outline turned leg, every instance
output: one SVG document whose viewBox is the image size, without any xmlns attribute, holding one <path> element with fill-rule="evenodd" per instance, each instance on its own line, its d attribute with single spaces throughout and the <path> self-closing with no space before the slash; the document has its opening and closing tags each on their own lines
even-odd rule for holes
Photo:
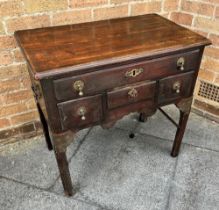
<svg viewBox="0 0 219 210">
<path fill-rule="evenodd" d="M 146 122 L 147 121 L 147 117 L 149 117 L 145 114 L 147 113 L 140 113 L 139 116 L 139 122 Z"/>
<path fill-rule="evenodd" d="M 39 114 L 43 129 L 43 131 L 45 138 L 48 149 L 48 150 L 52 150 L 53 148 L 51 140 L 49 133 L 49 130 L 48 125 L 45 118 L 43 113 L 38 103 L 37 102 L 37 107 Z"/>
<path fill-rule="evenodd" d="M 73 187 L 69 169 L 68 160 L 67 161 L 66 150 L 68 145 L 72 142 L 73 138 L 73 136 L 68 133 L 63 133 L 65 134 L 52 134 L 53 138 L 53 143 L 55 155 L 57 162 L 60 174 L 61 180 L 63 185 L 64 191 L 67 196 L 72 196 L 74 192 L 73 191 Z"/>
<path fill-rule="evenodd" d="M 180 111 L 180 117 L 178 126 L 174 141 L 172 149 L 171 156 L 174 157 L 178 156 L 180 148 L 184 134 L 187 123 L 191 108 L 192 100 L 193 98 L 191 97 L 189 98 L 182 99 L 180 102 L 179 101 L 176 105 Z"/>
</svg>

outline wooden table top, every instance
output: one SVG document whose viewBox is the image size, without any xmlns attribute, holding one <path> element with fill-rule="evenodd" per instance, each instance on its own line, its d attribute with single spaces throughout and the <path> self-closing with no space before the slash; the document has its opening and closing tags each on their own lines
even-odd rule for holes
<svg viewBox="0 0 219 210">
<path fill-rule="evenodd" d="M 201 46 L 210 44 L 209 40 L 202 36 L 176 24 L 156 14 L 150 14 L 146 15 L 107 20 L 78 24 L 43 28 L 19 31 L 15 32 L 15 36 L 34 74 L 39 74 L 54 71 L 63 71 L 64 67 L 79 67 L 89 65 L 96 65 L 104 62 L 104 64 L 121 61 L 171 52 L 177 50 Z"/>
</svg>

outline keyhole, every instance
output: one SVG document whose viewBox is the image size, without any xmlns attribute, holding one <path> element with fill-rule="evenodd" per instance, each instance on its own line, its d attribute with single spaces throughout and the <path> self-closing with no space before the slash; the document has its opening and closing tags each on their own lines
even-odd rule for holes
<svg viewBox="0 0 219 210">
<path fill-rule="evenodd" d="M 137 75 L 136 74 L 135 69 L 133 72 L 133 76 Z"/>
</svg>

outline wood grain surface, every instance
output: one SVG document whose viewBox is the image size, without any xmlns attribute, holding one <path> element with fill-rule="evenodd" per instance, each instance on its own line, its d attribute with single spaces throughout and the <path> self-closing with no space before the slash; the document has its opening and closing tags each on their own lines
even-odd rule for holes
<svg viewBox="0 0 219 210">
<path fill-rule="evenodd" d="M 51 70 L 58 70 L 60 72 L 65 69 L 61 67 L 78 66 L 86 64 L 93 64 L 104 60 L 104 63 L 125 60 L 144 56 L 157 54 L 186 48 L 197 47 L 203 45 L 210 44 L 209 40 L 160 16 L 155 14 L 154 14 L 99 21 L 94 22 L 71 25 L 51 27 L 19 31 L 15 32 L 15 36 L 34 74 Z"/>
</svg>

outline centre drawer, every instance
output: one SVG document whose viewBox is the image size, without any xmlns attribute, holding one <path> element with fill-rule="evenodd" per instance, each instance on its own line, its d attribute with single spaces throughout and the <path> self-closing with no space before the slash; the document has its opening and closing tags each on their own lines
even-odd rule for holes
<svg viewBox="0 0 219 210">
<path fill-rule="evenodd" d="M 172 75 L 186 71 L 194 70 L 198 69 L 199 59 L 199 50 L 194 50 L 184 53 L 176 54 L 159 58 L 144 61 L 140 62 L 134 62 L 131 64 L 100 70 L 76 76 L 54 80 L 54 85 L 55 93 L 57 100 L 63 100 L 77 98 L 83 96 L 87 96 L 100 93 L 100 92 L 117 87 L 135 83 L 146 80 L 150 80 L 159 79 L 163 77 Z"/>
<path fill-rule="evenodd" d="M 107 100 L 108 108 L 111 109 L 122 106 L 124 105 L 133 103 L 148 99 L 154 98 L 155 94 L 156 81 L 145 81 L 145 82 L 141 82 L 133 85 L 129 85 L 124 87 L 116 88 L 111 91 L 110 90 L 107 94 Z"/>
</svg>

